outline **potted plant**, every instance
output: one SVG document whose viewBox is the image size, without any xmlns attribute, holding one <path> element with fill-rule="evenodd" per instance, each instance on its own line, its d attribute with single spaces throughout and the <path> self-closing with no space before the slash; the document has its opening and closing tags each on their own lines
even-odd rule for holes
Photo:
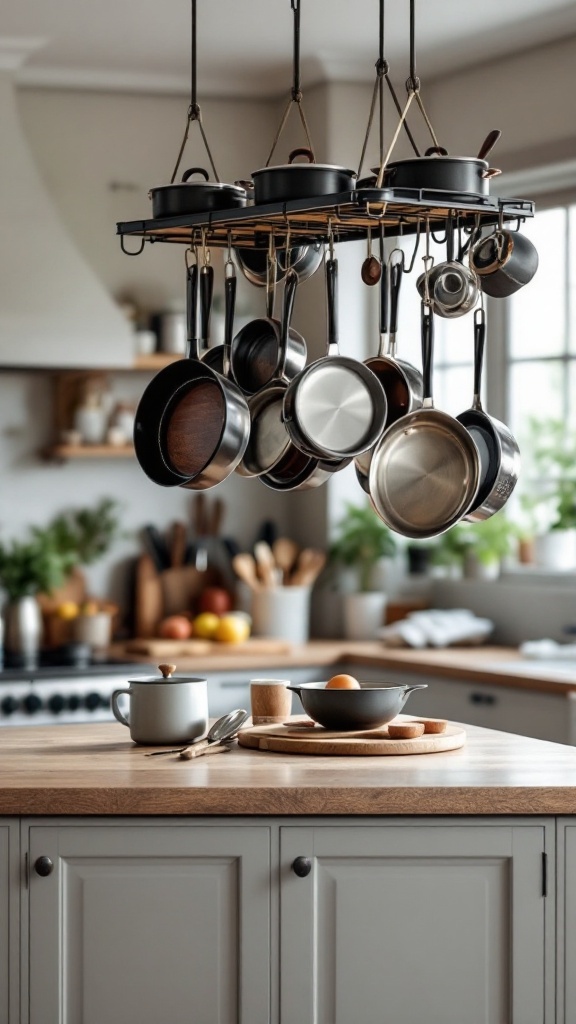
<svg viewBox="0 0 576 1024">
<path fill-rule="evenodd" d="M 518 533 L 512 522 L 500 511 L 484 521 L 477 523 L 459 523 L 440 537 L 436 542 L 432 550 L 432 559 L 435 565 L 457 566 L 467 578 L 495 578 L 499 573 L 502 561 L 515 550 Z"/>
<path fill-rule="evenodd" d="M 386 594 L 374 588 L 373 578 L 376 565 L 382 558 L 395 556 L 397 545 L 395 536 L 368 505 L 359 507 L 348 503 L 344 517 L 337 524 L 335 536 L 329 550 L 329 561 L 333 566 L 337 565 L 353 569 L 355 573 L 356 590 L 344 596 L 344 631 L 348 639 L 373 639 L 377 629 L 383 625 L 386 602 Z"/>
<path fill-rule="evenodd" d="M 31 527 L 27 539 L 8 542 L 0 541 L 0 588 L 4 591 L 7 600 L 3 611 L 5 626 L 5 648 L 12 659 L 26 668 L 36 667 L 42 634 L 42 616 L 38 596 L 51 594 L 65 582 L 75 567 L 93 562 L 107 551 L 118 532 L 118 522 L 115 501 L 105 499 L 93 509 L 85 509 L 57 516 L 47 527 Z"/>
<path fill-rule="evenodd" d="M 542 567 L 557 570 L 576 570 L 576 430 L 568 428 L 563 421 L 556 419 L 540 419 L 533 417 L 529 421 L 528 436 L 524 447 L 528 463 L 527 482 L 520 498 L 521 508 L 530 518 L 534 535 L 534 555 L 536 563 Z"/>
</svg>

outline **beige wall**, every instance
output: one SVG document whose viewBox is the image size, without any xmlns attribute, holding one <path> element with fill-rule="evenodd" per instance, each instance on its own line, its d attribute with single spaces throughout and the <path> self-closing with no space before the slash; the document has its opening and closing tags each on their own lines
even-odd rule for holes
<svg viewBox="0 0 576 1024">
<path fill-rule="evenodd" d="M 148 216 L 148 188 L 168 182 L 184 128 L 187 100 L 181 97 L 23 89 L 19 93 L 20 114 L 38 166 L 70 232 L 95 271 L 113 295 L 131 295 L 152 310 L 182 296 L 182 247 L 147 246 L 143 255 L 133 260 L 122 254 L 114 229 L 117 221 Z M 498 126 L 504 133 L 493 158 L 507 170 L 521 162 L 542 163 L 576 154 L 572 96 L 576 58 L 576 43 L 574 39 L 423 84 L 423 95 L 441 140 L 455 153 L 475 153 L 487 131 Z M 190 494 L 159 489 L 146 480 L 136 463 L 121 465 L 72 463 L 63 467 L 41 466 L 35 453 L 50 437 L 49 381 L 14 373 L 0 378 L 0 461 L 3 483 L 0 495 L 0 526 L 5 537 L 17 534 L 30 522 L 41 523 L 60 508 L 90 503 L 108 493 L 122 500 L 126 525 L 131 531 L 148 520 L 164 526 L 177 516 L 189 516 Z M 362 500 L 350 470 L 335 478 L 333 487 L 301 495 L 278 496 L 256 482 L 233 478 L 219 489 L 230 505 L 224 529 L 248 544 L 260 519 L 274 515 L 281 528 L 304 540 L 321 543 L 343 499 Z M 245 176 L 265 162 L 285 99 L 276 101 L 208 100 L 203 103 L 204 123 L 222 180 Z M 336 84 L 312 88 L 305 96 L 306 110 L 319 160 L 357 167 L 368 114 L 372 84 Z M 376 324 L 373 297 L 358 283 L 362 250 L 346 246 L 341 255 L 341 336 L 348 352 L 362 355 L 375 336 Z M 307 337 L 312 357 L 322 354 L 325 334 L 324 287 L 320 274 L 299 289 L 294 323 Z M 295 111 L 276 155 L 282 163 L 291 147 L 304 143 Z M 262 311 L 262 293 L 241 281 L 240 307 L 249 315 Z M 94 587 L 102 593 L 112 585 L 118 552 L 94 574 Z M 187 149 L 184 166 L 206 162 L 198 133 Z M 378 154 L 377 130 L 373 130 L 366 166 L 373 166 Z M 124 542 L 120 553 L 127 556 L 138 550 L 133 536 Z M 395 119 L 387 100 L 388 132 Z M 420 140 L 423 124 L 411 117 Z M 137 392 L 143 381 L 134 379 L 131 386 Z M 403 139 L 397 153 L 409 153 Z"/>
</svg>

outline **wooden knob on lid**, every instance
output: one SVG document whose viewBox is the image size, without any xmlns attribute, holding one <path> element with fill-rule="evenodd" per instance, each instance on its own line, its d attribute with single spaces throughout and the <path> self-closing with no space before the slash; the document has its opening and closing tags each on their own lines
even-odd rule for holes
<svg viewBox="0 0 576 1024">
<path fill-rule="evenodd" d="M 162 674 L 164 680 L 169 679 L 176 670 L 176 665 L 168 664 L 162 664 L 157 667 Z"/>
</svg>

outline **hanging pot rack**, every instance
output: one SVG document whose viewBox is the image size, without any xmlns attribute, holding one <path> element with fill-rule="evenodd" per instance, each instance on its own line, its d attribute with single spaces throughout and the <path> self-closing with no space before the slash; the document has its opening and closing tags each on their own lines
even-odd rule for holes
<svg viewBox="0 0 576 1024">
<path fill-rule="evenodd" d="M 377 102 L 379 106 L 379 172 L 370 185 L 339 194 L 167 217 L 136 220 L 116 224 L 122 250 L 126 255 L 139 255 L 147 242 L 194 245 L 201 236 L 210 247 L 269 248 L 271 235 L 280 247 L 289 235 L 293 245 L 328 242 L 331 235 L 335 242 L 365 240 L 376 227 L 383 236 L 418 233 L 423 222 L 432 230 L 445 230 L 449 223 L 458 222 L 460 229 L 471 237 L 485 226 L 515 222 L 518 229 L 526 218 L 534 217 L 534 203 L 529 200 L 428 189 L 383 187 L 384 172 L 401 131 L 405 132 L 417 158 L 421 153 L 407 122 L 407 114 L 413 102 L 419 108 L 436 149 L 441 149 L 422 100 L 415 56 L 415 0 L 410 0 L 410 69 L 406 84 L 407 98 L 403 108 L 389 77 L 389 67 L 384 48 L 384 0 L 379 0 L 379 50 L 374 87 L 358 172 L 358 178 L 363 165 Z M 294 15 L 292 88 L 265 166 L 269 165 L 290 113 L 295 105 L 303 126 L 309 149 L 314 152 L 304 109 L 300 75 L 300 0 L 289 0 Z M 172 177 L 174 182 L 192 124 L 198 123 L 215 178 L 219 181 L 203 126 L 196 85 L 196 0 L 192 0 L 192 20 L 191 98 L 185 132 Z M 384 155 L 384 81 L 400 118 L 387 151 Z M 141 238 L 141 245 L 136 251 L 126 248 L 125 239 L 129 237 Z"/>
</svg>

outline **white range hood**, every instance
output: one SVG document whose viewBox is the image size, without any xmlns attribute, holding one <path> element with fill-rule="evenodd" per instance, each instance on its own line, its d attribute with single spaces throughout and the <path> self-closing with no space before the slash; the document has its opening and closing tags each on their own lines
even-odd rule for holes
<svg viewBox="0 0 576 1024">
<path fill-rule="evenodd" d="M 13 74 L 29 53 L 40 45 L 37 40 L 0 40 L 0 366 L 83 367 L 126 367 L 133 363 L 133 337 L 131 327 L 69 236 L 36 167 L 19 121 Z"/>
</svg>

